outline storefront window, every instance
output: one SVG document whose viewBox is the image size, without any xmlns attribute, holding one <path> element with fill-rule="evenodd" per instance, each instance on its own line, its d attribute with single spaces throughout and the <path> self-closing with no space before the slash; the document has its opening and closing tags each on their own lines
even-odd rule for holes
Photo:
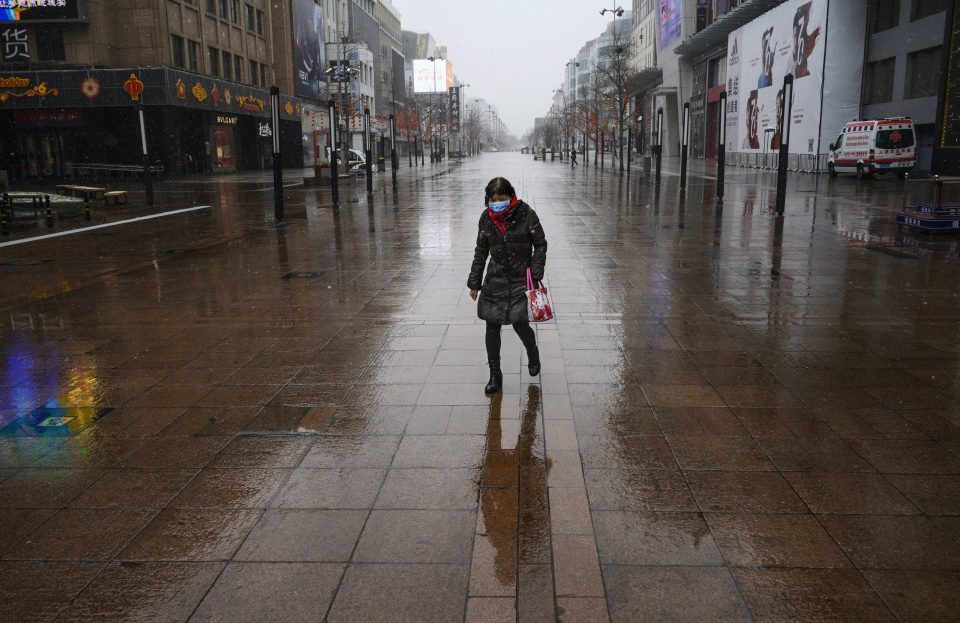
<svg viewBox="0 0 960 623">
<path fill-rule="evenodd" d="M 892 101 L 893 93 L 893 86 L 895 63 L 895 58 L 889 58 L 867 64 L 866 79 L 867 83 L 865 91 L 867 104 L 871 104 L 884 103 Z"/>
<path fill-rule="evenodd" d="M 227 171 L 236 170 L 236 158 L 235 127 L 224 127 L 216 126 L 212 132 L 212 141 L 214 149 L 213 160 L 214 170 L 222 172 Z"/>
<path fill-rule="evenodd" d="M 952 2 L 949 0 L 914 0 L 913 9 L 912 22 L 947 10 Z"/>
<path fill-rule="evenodd" d="M 183 68 L 185 64 L 184 61 L 184 40 L 182 37 L 175 35 L 171 35 L 172 61 L 174 67 Z"/>
<path fill-rule="evenodd" d="M 188 41 L 188 66 L 190 70 L 196 72 L 199 68 L 198 58 L 199 56 L 199 43 L 192 41 Z"/>
<path fill-rule="evenodd" d="M 219 52 L 216 48 L 210 47 L 209 50 L 209 62 L 210 64 L 209 71 L 212 76 L 220 76 L 219 64 L 219 60 L 220 56 Z"/>
<path fill-rule="evenodd" d="M 900 12 L 900 0 L 887 0 L 886 2 L 874 3 L 872 19 L 872 33 L 878 33 L 895 27 L 899 24 Z"/>
<path fill-rule="evenodd" d="M 232 79 L 232 67 L 231 54 L 228 52 L 224 51 L 222 52 L 223 58 L 222 66 L 223 70 L 223 77 L 229 80 Z"/>
<path fill-rule="evenodd" d="M 60 61 L 65 61 L 65 50 L 63 34 L 63 28 L 55 26 L 45 26 L 36 28 L 36 34 L 38 58 L 41 62 Z"/>
<path fill-rule="evenodd" d="M 907 98 L 933 97 L 938 95 L 942 83 L 941 74 L 941 62 L 943 51 L 941 45 L 912 53 L 908 55 L 908 72 L 909 77 Z"/>
</svg>

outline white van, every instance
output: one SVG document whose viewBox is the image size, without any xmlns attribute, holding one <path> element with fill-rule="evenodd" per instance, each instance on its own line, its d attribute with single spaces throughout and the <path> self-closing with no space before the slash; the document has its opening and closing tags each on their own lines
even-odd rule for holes
<svg viewBox="0 0 960 623">
<path fill-rule="evenodd" d="M 858 179 L 864 179 L 875 173 L 894 172 L 901 176 L 915 168 L 916 162 L 914 122 L 909 118 L 889 118 L 878 120 L 854 121 L 846 124 L 836 142 L 830 146 L 830 152 L 828 158 L 828 170 L 831 178 L 842 172 L 856 173 Z"/>
</svg>

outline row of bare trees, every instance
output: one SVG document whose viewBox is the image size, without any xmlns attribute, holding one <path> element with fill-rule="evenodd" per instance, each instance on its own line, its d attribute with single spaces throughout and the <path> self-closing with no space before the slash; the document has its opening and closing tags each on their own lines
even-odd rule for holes
<svg viewBox="0 0 960 623">
<path fill-rule="evenodd" d="M 570 102 L 564 97 L 559 105 L 554 105 L 547 116 L 546 123 L 535 129 L 530 138 L 531 145 L 567 148 L 579 137 L 583 137 L 583 148 L 587 149 L 591 141 L 595 146 L 595 158 L 600 155 L 607 137 L 611 138 L 615 157 L 619 158 L 619 168 L 623 171 L 627 130 L 632 121 L 631 99 L 639 85 L 639 73 L 635 65 L 635 48 L 629 29 L 614 27 L 611 37 L 600 51 L 597 65 L 592 68 L 590 84 L 578 85 L 574 98 Z"/>
</svg>

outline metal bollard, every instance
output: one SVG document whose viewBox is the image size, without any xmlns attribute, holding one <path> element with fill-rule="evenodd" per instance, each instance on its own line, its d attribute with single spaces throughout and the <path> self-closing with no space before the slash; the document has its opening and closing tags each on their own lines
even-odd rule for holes
<svg viewBox="0 0 960 623">
<path fill-rule="evenodd" d="M 6 204 L 2 204 L 0 207 L 0 234 L 5 236 L 10 234 L 8 219 L 8 213 Z"/>
<path fill-rule="evenodd" d="M 92 217 L 88 199 L 87 201 L 86 199 L 84 202 L 84 217 L 86 221 L 91 221 Z"/>
</svg>

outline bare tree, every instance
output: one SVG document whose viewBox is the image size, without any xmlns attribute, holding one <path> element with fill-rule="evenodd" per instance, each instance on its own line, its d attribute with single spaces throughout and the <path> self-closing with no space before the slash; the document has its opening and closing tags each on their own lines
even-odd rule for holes
<svg viewBox="0 0 960 623">
<path fill-rule="evenodd" d="M 628 30 L 623 27 L 618 27 L 614 24 L 610 43 L 600 51 L 600 59 L 596 71 L 599 78 L 597 87 L 604 102 L 611 110 L 618 132 L 617 143 L 619 155 L 619 170 L 624 171 L 623 134 L 631 113 L 629 104 L 631 96 L 639 80 L 639 73 L 635 67 L 634 57 L 635 53 L 633 40 Z"/>
<path fill-rule="evenodd" d="M 474 151 L 479 144 L 481 137 L 482 129 L 480 109 L 475 106 L 472 108 L 467 108 L 466 118 L 463 123 L 463 127 L 470 144 L 470 149 Z"/>
</svg>

